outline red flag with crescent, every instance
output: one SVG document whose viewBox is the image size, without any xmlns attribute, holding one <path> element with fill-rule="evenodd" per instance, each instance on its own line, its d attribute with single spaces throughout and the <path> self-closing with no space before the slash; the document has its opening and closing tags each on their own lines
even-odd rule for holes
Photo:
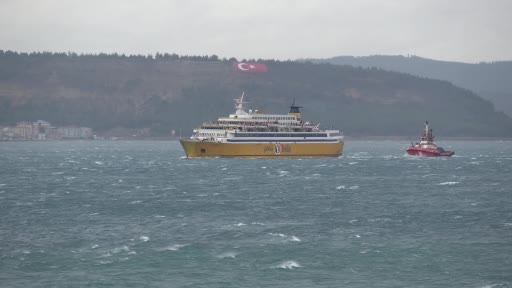
<svg viewBox="0 0 512 288">
<path fill-rule="evenodd" d="M 233 62 L 233 67 L 234 71 L 239 72 L 244 72 L 261 73 L 268 72 L 268 69 L 266 65 L 262 63 L 250 62 Z"/>
</svg>

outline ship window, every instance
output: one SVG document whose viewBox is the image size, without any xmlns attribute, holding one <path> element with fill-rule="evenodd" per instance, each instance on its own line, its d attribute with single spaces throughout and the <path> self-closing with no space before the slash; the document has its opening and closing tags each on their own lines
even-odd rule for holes
<svg viewBox="0 0 512 288">
<path fill-rule="evenodd" d="M 201 153 L 205 153 L 205 149 L 203 147 L 200 151 Z"/>
</svg>

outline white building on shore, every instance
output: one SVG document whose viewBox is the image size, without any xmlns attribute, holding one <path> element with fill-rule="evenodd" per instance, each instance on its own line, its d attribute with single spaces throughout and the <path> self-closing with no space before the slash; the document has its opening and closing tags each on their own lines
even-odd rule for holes
<svg viewBox="0 0 512 288">
<path fill-rule="evenodd" d="M 34 122 L 25 121 L 17 122 L 15 127 L 4 127 L 0 129 L 0 140 L 49 140 L 72 139 L 90 139 L 94 138 L 92 129 L 88 127 L 70 126 L 58 127 L 53 127 L 49 122 L 42 120 L 38 120 Z"/>
<path fill-rule="evenodd" d="M 89 139 L 93 137 L 92 129 L 88 127 L 68 126 L 63 126 L 65 127 L 61 127 L 57 128 L 57 130 L 64 140 L 65 139 Z"/>
</svg>

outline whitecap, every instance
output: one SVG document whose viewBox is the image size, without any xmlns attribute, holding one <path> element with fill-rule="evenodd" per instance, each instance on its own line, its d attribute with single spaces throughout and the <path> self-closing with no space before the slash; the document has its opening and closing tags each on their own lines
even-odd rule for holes
<svg viewBox="0 0 512 288">
<path fill-rule="evenodd" d="M 95 161 L 94 163 L 98 165 L 102 165 L 105 164 L 101 161 Z"/>
<path fill-rule="evenodd" d="M 297 237 L 292 235 L 289 241 L 296 242 L 301 242 L 301 239 Z"/>
<path fill-rule="evenodd" d="M 130 202 L 130 204 L 138 204 L 142 202 L 143 201 L 138 200 Z"/>
<path fill-rule="evenodd" d="M 150 240 L 151 239 L 147 236 L 140 236 L 139 239 L 144 242 L 146 242 Z"/>
<path fill-rule="evenodd" d="M 128 246 L 124 245 L 124 246 L 114 248 L 112 251 L 114 253 L 126 252 L 130 251 L 130 248 Z"/>
<path fill-rule="evenodd" d="M 359 163 L 357 162 L 351 162 L 347 164 L 352 165 Z"/>
<path fill-rule="evenodd" d="M 358 222 L 358 220 L 355 219 L 347 221 L 352 224 L 356 222 Z"/>
<path fill-rule="evenodd" d="M 303 267 L 300 264 L 295 261 L 291 260 L 287 260 L 275 266 L 274 267 L 274 268 L 287 269 L 291 269 Z"/>
<path fill-rule="evenodd" d="M 336 189 L 337 190 L 345 189 L 345 186 L 341 185 L 339 186 L 337 186 Z"/>
<path fill-rule="evenodd" d="M 353 186 L 351 186 L 348 188 L 352 190 L 359 189 L 359 186 L 355 185 Z"/>
<path fill-rule="evenodd" d="M 228 169 L 227 168 L 225 167 L 220 170 L 224 171 Z"/>
<path fill-rule="evenodd" d="M 157 251 L 177 251 L 186 246 L 188 245 L 174 244 L 176 245 L 173 245 L 162 248 L 157 249 Z"/>
<path fill-rule="evenodd" d="M 461 183 L 459 182 L 444 182 L 437 184 L 442 186 L 446 185 L 455 185 Z"/>
<path fill-rule="evenodd" d="M 368 222 L 386 222 L 393 221 L 389 218 L 383 217 L 385 218 L 376 218 L 368 219 Z"/>
<path fill-rule="evenodd" d="M 500 284 L 490 284 L 492 285 L 487 285 L 480 287 L 483 288 L 492 288 Z"/>
<path fill-rule="evenodd" d="M 267 169 L 267 167 L 266 166 L 262 166 L 261 169 Z"/>
<path fill-rule="evenodd" d="M 314 167 L 324 167 L 328 165 L 326 164 L 322 164 L 313 166 Z"/>
<path fill-rule="evenodd" d="M 234 226 L 238 226 L 238 227 L 242 226 L 246 226 L 247 224 L 240 222 L 241 223 L 234 224 Z"/>
<path fill-rule="evenodd" d="M 235 259 L 238 254 L 238 253 L 230 251 L 222 253 L 218 255 L 217 254 L 217 258 L 223 259 L 227 258 L 231 258 Z"/>
<path fill-rule="evenodd" d="M 269 235 L 274 236 L 280 237 L 281 238 L 286 242 L 301 242 L 301 239 L 295 236 L 289 236 L 285 234 L 279 233 L 269 233 Z"/>
</svg>

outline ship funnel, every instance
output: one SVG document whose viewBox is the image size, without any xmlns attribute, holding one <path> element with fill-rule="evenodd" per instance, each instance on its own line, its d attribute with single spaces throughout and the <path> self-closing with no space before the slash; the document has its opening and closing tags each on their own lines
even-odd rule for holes
<svg viewBox="0 0 512 288">
<path fill-rule="evenodd" d="M 290 107 L 290 110 L 288 114 L 290 116 L 294 116 L 298 118 L 299 119 L 301 118 L 300 109 L 303 106 L 296 106 L 295 103 L 295 98 L 294 98 L 292 103 Z"/>
</svg>

